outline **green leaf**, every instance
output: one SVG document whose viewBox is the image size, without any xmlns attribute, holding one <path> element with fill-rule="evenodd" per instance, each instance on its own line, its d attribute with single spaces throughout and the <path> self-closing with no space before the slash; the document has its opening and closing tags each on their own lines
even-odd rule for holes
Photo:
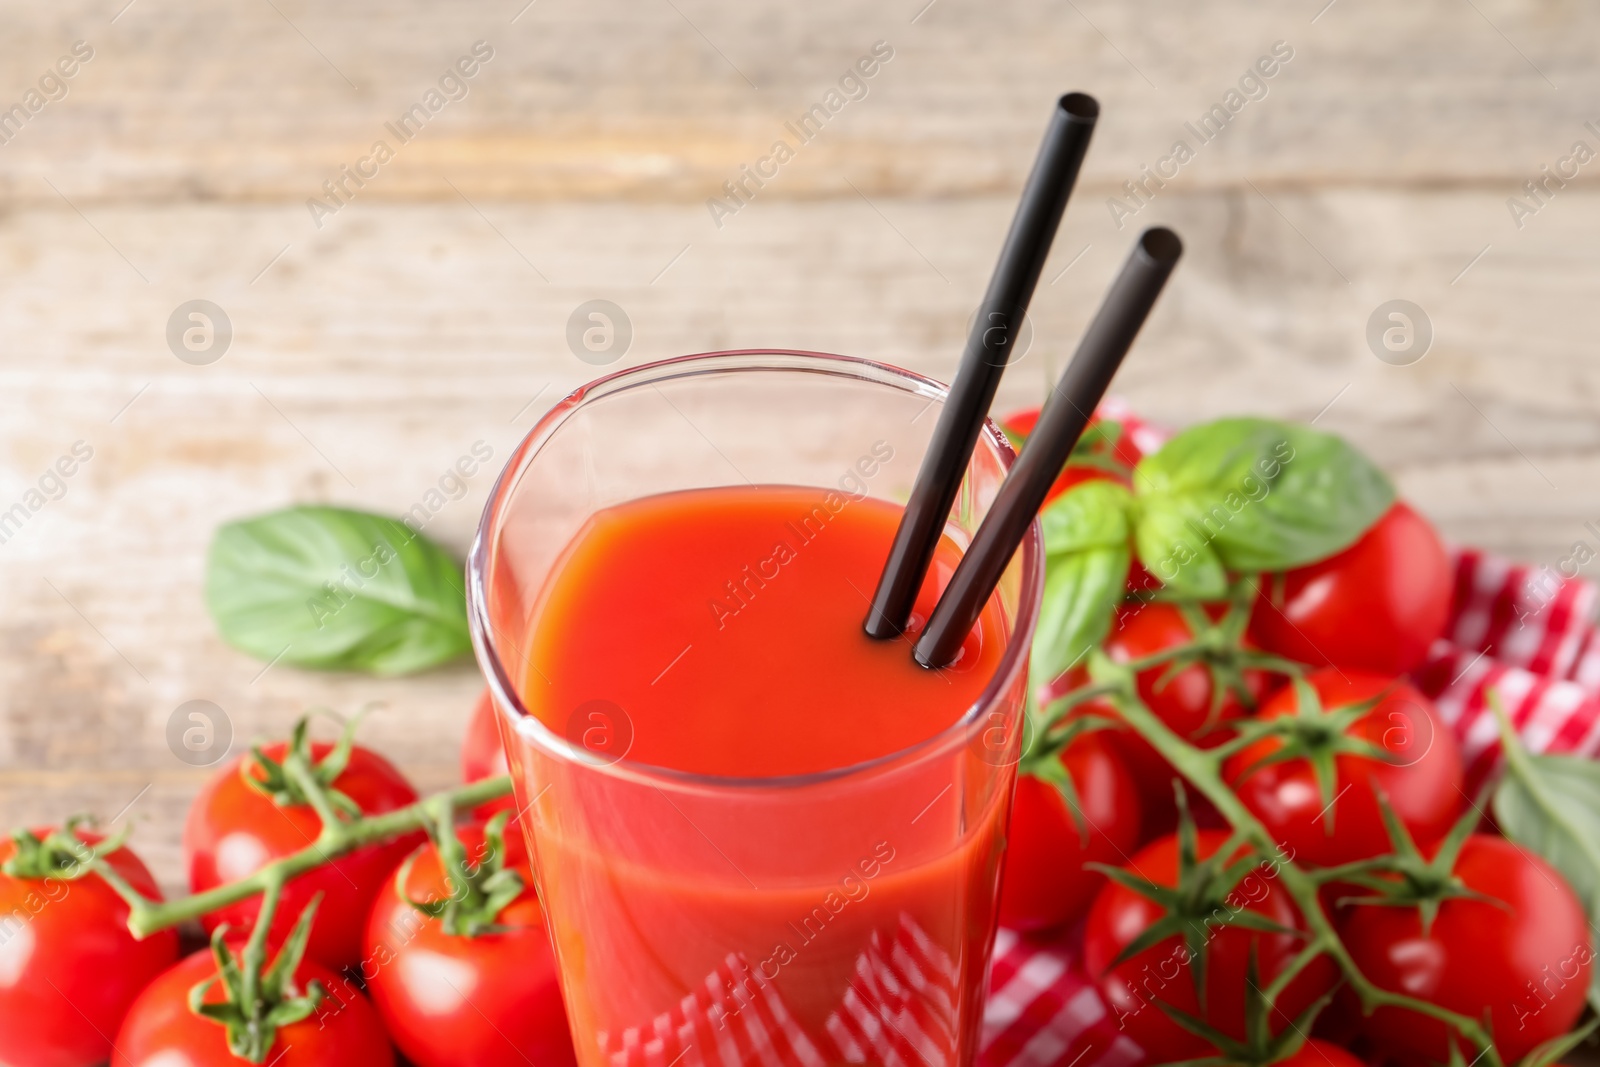
<svg viewBox="0 0 1600 1067">
<path fill-rule="evenodd" d="M 1108 633 L 1113 611 L 1122 598 L 1131 558 L 1128 546 L 1127 489 L 1112 481 L 1098 480 L 1078 484 L 1045 508 L 1041 515 L 1046 554 L 1046 572 L 1041 613 L 1032 648 L 1031 672 L 1039 679 L 1053 679 L 1072 666 Z"/>
<path fill-rule="evenodd" d="M 1079 483 L 1047 505 L 1040 514 L 1047 558 L 1074 550 L 1126 546 L 1128 537 L 1127 507 L 1131 497 L 1128 489 L 1114 481 L 1096 479 Z"/>
<path fill-rule="evenodd" d="M 1107 636 L 1114 608 L 1121 600 L 1130 564 L 1130 553 L 1126 547 L 1077 550 L 1052 559 L 1047 568 L 1041 613 L 1032 648 L 1031 672 L 1039 679 L 1054 679 L 1080 661 L 1086 651 Z"/>
<path fill-rule="evenodd" d="M 1226 596 L 1228 585 L 1227 574 L 1217 553 L 1203 537 L 1197 535 L 1183 515 L 1160 507 L 1148 508 L 1140 501 L 1139 516 L 1134 536 L 1140 562 L 1168 588 L 1184 595 L 1213 600 Z"/>
<path fill-rule="evenodd" d="M 223 639 L 260 659 L 313 668 L 365 670 L 386 675 L 409 673 L 445 662 L 470 651 L 461 568 L 436 544 L 397 521 L 369 513 L 324 506 L 300 506 L 225 525 L 218 530 L 209 553 L 205 591 L 209 607 Z"/>
<path fill-rule="evenodd" d="M 1585 909 L 1591 928 L 1600 918 L 1600 762 L 1588 758 L 1554 755 L 1532 755 L 1524 748 L 1511 727 L 1495 692 L 1488 699 L 1499 721 L 1506 771 L 1492 799 L 1495 818 L 1506 837 L 1540 855 L 1566 879 Z M 1591 1005 L 1600 1011 L 1600 968 L 1593 969 L 1588 997 Z"/>
<path fill-rule="evenodd" d="M 1140 463 L 1133 476 L 1141 515 L 1141 559 L 1146 523 L 1158 524 L 1149 538 L 1153 545 L 1177 544 L 1185 528 L 1189 539 L 1211 549 L 1224 567 L 1239 572 L 1278 571 L 1326 558 L 1351 545 L 1390 507 L 1396 496 L 1392 485 L 1380 470 L 1345 441 L 1307 427 L 1258 418 L 1228 418 L 1189 428 Z M 1166 581 L 1166 574 L 1152 566 L 1152 572 Z"/>
</svg>

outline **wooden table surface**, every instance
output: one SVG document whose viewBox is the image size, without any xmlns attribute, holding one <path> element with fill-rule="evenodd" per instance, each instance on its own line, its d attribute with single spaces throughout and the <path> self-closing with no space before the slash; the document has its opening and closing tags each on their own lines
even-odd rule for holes
<svg viewBox="0 0 1600 1067">
<path fill-rule="evenodd" d="M 464 716 L 478 684 L 471 663 L 401 681 L 267 669 L 220 641 L 201 602 L 204 551 L 219 522 L 296 502 L 336 502 L 401 514 L 479 440 L 501 461 L 549 402 L 594 372 L 567 347 L 567 317 L 584 301 L 607 298 L 626 310 L 635 336 L 619 367 L 691 351 L 764 345 L 850 352 L 948 378 L 1054 95 L 1083 88 L 1104 104 L 1099 131 L 1034 306 L 1034 347 L 1004 383 L 1000 407 L 1032 403 L 1065 357 L 1138 228 L 1159 221 L 1181 231 L 1189 252 L 1114 389 L 1152 418 L 1176 425 L 1237 411 L 1313 419 L 1367 448 L 1448 535 L 1533 561 L 1555 562 L 1600 516 L 1594 285 L 1600 280 L 1600 71 L 1592 57 L 1600 10 L 1580 0 L 1296 0 L 1280 3 L 1075 0 L 741 3 L 730 0 L 397 0 L 318 4 L 303 0 L 6 0 L 0 7 L 0 109 L 15 104 L 0 153 L 0 514 L 79 441 L 93 456 L 0 545 L 0 821 L 9 826 L 86 812 L 139 823 L 134 840 L 168 885 L 179 883 L 181 812 L 207 771 L 179 762 L 166 746 L 167 721 L 182 702 L 206 698 L 226 710 L 237 742 L 282 731 L 303 709 L 383 703 L 365 733 L 428 789 L 449 783 Z M 168 317 L 193 298 L 216 302 L 232 322 L 232 345 L 208 366 L 180 362 L 166 342 Z M 1434 332 L 1425 358 L 1405 366 L 1380 361 L 1365 340 L 1372 312 L 1392 298 L 1419 304 Z M 466 546 L 491 478 L 481 473 L 427 528 L 457 551 Z M 706 206 L 783 137 L 795 153 L 736 213 Z M 1124 192 L 1182 139 L 1193 154 L 1141 207 Z M 806 142 L 788 128 L 819 103 L 828 122 Z M 428 121 L 406 141 L 389 128 L 416 103 Z M 1217 104 L 1228 122 L 1203 142 L 1191 129 Z M 874 47 L 890 58 L 828 97 Z M 1563 170 L 1574 177 L 1530 197 L 1523 184 Z M 480 41 L 471 78 L 441 78 Z M 1277 48 L 1271 79 L 1245 77 Z M 345 181 L 336 213 L 322 183 Z"/>
</svg>

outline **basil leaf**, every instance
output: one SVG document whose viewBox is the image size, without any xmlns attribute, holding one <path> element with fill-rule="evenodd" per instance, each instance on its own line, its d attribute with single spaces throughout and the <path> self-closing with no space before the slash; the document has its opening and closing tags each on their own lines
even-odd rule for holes
<svg viewBox="0 0 1600 1067">
<path fill-rule="evenodd" d="M 1045 541 L 1046 571 L 1041 612 L 1032 647 L 1030 671 L 1036 679 L 1051 681 L 1073 665 L 1108 632 L 1113 611 L 1122 598 L 1131 558 L 1128 546 L 1128 490 L 1114 481 L 1094 480 L 1078 484 L 1046 507 L 1040 515 Z"/>
<path fill-rule="evenodd" d="M 1210 542 L 1197 534 L 1186 517 L 1175 511 L 1141 507 L 1134 538 L 1140 560 L 1148 571 L 1168 587 L 1185 594 L 1208 599 L 1220 599 L 1226 596 L 1228 582 L 1225 568 Z"/>
<path fill-rule="evenodd" d="M 1130 551 L 1124 547 L 1088 549 L 1066 553 L 1051 561 L 1046 573 L 1041 612 L 1032 647 L 1030 673 L 1041 681 L 1052 680 L 1082 660 L 1083 654 L 1108 634 L 1113 611 L 1122 598 L 1130 564 Z"/>
<path fill-rule="evenodd" d="M 1490 703 L 1500 724 L 1506 771 L 1492 798 L 1495 818 L 1506 837 L 1538 854 L 1560 873 L 1581 901 L 1592 928 L 1600 919 L 1600 761 L 1569 756 L 1529 754 L 1511 727 L 1496 696 L 1491 695 Z M 1600 968 L 1593 969 L 1588 997 L 1591 1005 L 1600 1011 Z"/>
<path fill-rule="evenodd" d="M 1142 514 L 1160 517 L 1160 527 L 1149 536 L 1153 543 L 1177 543 L 1179 523 L 1189 526 L 1191 539 L 1206 543 L 1227 570 L 1246 572 L 1283 570 L 1323 559 L 1351 545 L 1395 502 L 1394 487 L 1376 466 L 1340 438 L 1303 426 L 1256 418 L 1229 418 L 1189 428 L 1139 464 L 1133 479 Z"/>
<path fill-rule="evenodd" d="M 369 513 L 324 506 L 298 506 L 225 525 L 217 531 L 209 552 L 206 582 L 207 603 L 224 640 L 261 659 L 310 668 L 364 670 L 386 675 L 409 673 L 451 660 L 470 650 L 462 570 L 443 549 L 398 521 Z"/>
<path fill-rule="evenodd" d="M 1119 483 L 1103 479 L 1093 479 L 1074 486 L 1043 508 L 1040 517 L 1047 563 L 1050 557 L 1075 550 L 1126 545 L 1128 536 L 1127 508 L 1131 497 L 1129 490 Z"/>
</svg>

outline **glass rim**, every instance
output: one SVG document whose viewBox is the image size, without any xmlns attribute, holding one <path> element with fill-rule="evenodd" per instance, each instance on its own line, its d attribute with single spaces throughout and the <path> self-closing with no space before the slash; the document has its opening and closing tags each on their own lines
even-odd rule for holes
<svg viewBox="0 0 1600 1067">
<path fill-rule="evenodd" d="M 512 715 L 516 733 L 558 758 L 609 776 L 655 786 L 741 793 L 778 792 L 860 777 L 937 753 L 957 742 L 965 744 L 968 731 L 984 712 L 1001 702 L 1025 666 L 1041 604 L 1043 580 L 1043 538 L 1037 516 L 1019 548 L 1022 560 L 1020 601 L 1009 639 L 990 680 L 968 709 L 945 730 L 909 746 L 865 761 L 807 774 L 760 777 L 707 775 L 621 759 L 605 760 L 575 745 L 528 711 L 503 664 L 487 605 L 492 541 L 500 527 L 500 518 L 527 467 L 571 415 L 587 403 L 630 390 L 680 378 L 734 372 L 803 372 L 857 380 L 943 401 L 950 391 L 945 384 L 915 372 L 864 358 L 802 350 L 757 348 L 687 354 L 620 370 L 578 386 L 550 408 L 528 432 L 513 451 L 492 486 L 467 559 L 467 614 L 477 659 L 499 714 Z M 991 444 L 1005 471 L 1017 458 L 1009 438 L 992 419 L 985 418 L 979 440 Z"/>
</svg>

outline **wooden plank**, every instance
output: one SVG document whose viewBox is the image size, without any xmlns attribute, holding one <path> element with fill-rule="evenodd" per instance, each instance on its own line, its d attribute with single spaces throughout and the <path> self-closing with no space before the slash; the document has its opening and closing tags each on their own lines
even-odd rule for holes
<svg viewBox="0 0 1600 1067">
<path fill-rule="evenodd" d="M 1256 184 L 1492 185 L 1508 194 L 1583 137 L 1600 78 L 1585 46 L 1600 30 L 1600 10 L 1573 3 L 1535 9 L 1506 0 L 1385 4 L 1370 0 L 1305 0 L 1271 7 L 1234 0 L 1176 12 L 1166 4 L 1019 0 L 1001 5 L 912 0 L 866 9 L 843 0 L 781 8 L 708 0 L 671 3 L 476 0 L 470 3 L 235 4 L 217 0 L 175 6 L 140 0 L 109 21 L 126 0 L 74 0 L 51 6 L 11 4 L 0 62 L 11 73 L 0 99 L 18 99 L 76 39 L 88 41 L 96 55 L 0 154 L 0 192 L 15 200 L 55 201 L 48 179 L 72 200 L 276 200 L 300 206 L 383 138 L 398 152 L 357 199 L 553 198 L 666 200 L 698 205 L 783 136 L 801 150 L 762 196 L 875 195 L 955 195 L 1015 189 L 1028 165 L 1050 98 L 1069 87 L 1095 91 L 1107 110 L 1084 180 L 1098 198 L 1136 177 L 1184 136 L 1199 154 L 1178 180 L 1189 189 Z M 416 140 L 403 144 L 385 129 L 481 39 L 495 50 L 457 101 L 444 102 Z M 818 101 L 881 39 L 895 55 L 804 147 L 784 127 Z M 1208 146 L 1186 133 L 1279 40 L 1294 55 Z"/>
</svg>

